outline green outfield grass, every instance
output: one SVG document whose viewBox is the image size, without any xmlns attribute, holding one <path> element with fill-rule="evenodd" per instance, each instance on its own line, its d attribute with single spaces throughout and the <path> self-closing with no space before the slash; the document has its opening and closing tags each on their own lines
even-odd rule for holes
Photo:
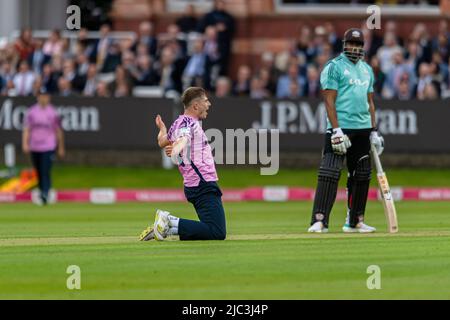
<svg viewBox="0 0 450 320">
<path fill-rule="evenodd" d="M 169 170 L 141 168 L 75 167 L 67 166 L 56 166 L 53 175 L 56 189 L 73 189 L 99 187 L 128 188 L 179 188 L 182 184 L 181 177 L 177 169 Z M 221 167 L 218 170 L 220 178 L 220 186 L 230 188 L 253 186 L 276 185 L 315 187 L 317 180 L 317 170 L 281 169 L 276 176 L 261 176 L 258 169 L 233 169 Z M 450 169 L 431 170 L 425 169 L 386 169 L 388 178 L 392 186 L 430 186 L 439 187 L 450 186 Z M 341 186 L 345 186 L 345 172 L 341 181 Z M 376 186 L 376 179 L 372 179 L 372 185 Z"/>
<path fill-rule="evenodd" d="M 226 203 L 229 237 L 226 242 L 181 242 L 177 241 L 140 243 L 136 240 L 140 232 L 153 217 L 154 208 L 161 207 L 188 218 L 195 218 L 194 210 L 187 204 L 123 204 L 111 206 L 96 206 L 88 204 L 60 204 L 46 208 L 26 204 L 0 205 L 0 299 L 106 299 L 317 299 L 392 299 L 429 298 L 450 299 L 450 206 L 448 202 L 403 202 L 397 204 L 401 231 L 397 236 L 385 234 L 385 221 L 380 203 L 369 202 L 367 222 L 377 227 L 379 232 L 373 235 L 344 235 L 339 231 L 345 215 L 344 202 L 337 203 L 332 214 L 330 235 L 313 235 L 305 233 L 310 217 L 311 202 L 296 203 Z M 69 265 L 78 265 L 81 269 L 81 291 L 66 290 L 66 270 Z M 381 290 L 367 290 L 367 267 L 376 264 L 381 268 Z"/>
</svg>

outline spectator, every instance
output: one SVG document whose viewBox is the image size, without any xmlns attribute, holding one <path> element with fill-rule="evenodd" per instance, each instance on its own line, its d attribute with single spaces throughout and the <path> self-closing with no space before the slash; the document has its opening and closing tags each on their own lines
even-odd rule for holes
<svg viewBox="0 0 450 320">
<path fill-rule="evenodd" d="M 21 61 L 19 65 L 19 69 L 18 73 L 14 76 L 13 80 L 13 84 L 15 89 L 16 95 L 21 96 L 27 96 L 33 94 L 33 87 L 36 80 L 36 74 L 29 70 L 29 65 L 27 61 Z"/>
<path fill-rule="evenodd" d="M 233 85 L 233 89 L 232 91 L 234 96 L 248 96 L 250 93 L 250 89 L 251 71 L 250 67 L 246 65 L 243 65 L 239 67 L 235 83 Z"/>
<path fill-rule="evenodd" d="M 96 97 L 108 98 L 110 97 L 110 93 L 108 89 L 108 84 L 105 82 L 104 81 L 100 81 L 97 85 L 96 93 Z"/>
<path fill-rule="evenodd" d="M 251 79 L 250 92 L 250 97 L 253 99 L 264 99 L 269 97 L 270 95 L 269 91 L 265 88 L 264 83 L 260 77 L 259 76 L 255 76 Z"/>
<path fill-rule="evenodd" d="M 63 68 L 62 77 L 68 81 L 69 81 L 71 85 L 71 89 L 73 88 L 74 91 L 81 92 L 84 87 L 86 79 L 82 76 L 80 76 L 77 74 L 74 61 L 70 59 L 68 59 L 63 62 Z"/>
<path fill-rule="evenodd" d="M 297 99 L 301 97 L 300 93 L 300 89 L 301 90 L 298 82 L 294 81 L 292 81 L 289 85 L 289 89 L 288 94 L 284 97 L 283 98 L 291 99 L 293 100 Z"/>
<path fill-rule="evenodd" d="M 138 36 L 136 40 L 132 46 L 132 51 L 137 55 L 137 50 L 139 45 L 143 45 L 147 50 L 148 54 L 150 54 L 153 58 L 156 57 L 157 49 L 158 44 L 157 39 L 154 35 L 154 29 L 153 24 L 149 21 L 145 21 L 140 23 L 139 27 Z"/>
<path fill-rule="evenodd" d="M 276 97 L 281 98 L 298 97 L 303 96 L 302 91 L 303 93 L 303 88 L 305 84 L 305 79 L 299 75 L 299 69 L 297 64 L 290 64 L 288 68 L 288 74 L 284 75 L 279 78 L 277 88 L 277 92 Z M 297 94 L 293 91 L 294 89 L 298 90 Z"/>
<path fill-rule="evenodd" d="M 109 73 L 114 72 L 117 66 L 121 64 L 121 54 L 119 45 L 116 43 L 111 43 L 109 47 L 108 46 L 108 51 L 106 55 L 106 57 L 100 69 L 102 74 L 103 73 Z"/>
<path fill-rule="evenodd" d="M 192 4 L 188 4 L 185 10 L 185 14 L 176 20 L 176 23 L 182 33 L 186 33 L 187 34 L 193 32 L 197 30 L 198 22 L 198 20 L 195 13 L 195 6 Z"/>
<path fill-rule="evenodd" d="M 167 47 L 162 50 L 160 61 L 156 64 L 155 69 L 159 80 L 159 84 L 164 91 L 165 92 L 172 90 L 174 90 L 178 92 L 182 92 L 181 74 L 184 69 L 180 65 L 176 64 L 175 53 L 170 47 Z"/>
<path fill-rule="evenodd" d="M 71 82 L 67 79 L 63 77 L 60 77 L 58 80 L 58 91 L 60 96 L 65 97 L 71 97 L 76 96 L 76 93 L 72 90 L 72 86 Z"/>
<path fill-rule="evenodd" d="M 276 91 L 277 82 L 279 77 L 281 73 L 275 66 L 275 58 L 273 52 L 264 52 L 261 57 L 261 65 L 259 69 L 259 76 L 264 84 L 264 87 L 272 94 L 270 95 L 275 95 Z"/>
<path fill-rule="evenodd" d="M 44 64 L 42 74 L 40 80 L 40 90 L 48 93 L 49 94 L 53 94 L 57 92 L 58 91 L 57 78 L 53 71 L 52 66 L 49 64 Z"/>
<path fill-rule="evenodd" d="M 326 22 L 324 25 L 325 30 L 328 37 L 327 41 L 331 46 L 333 56 L 340 54 L 342 51 L 342 40 L 338 35 L 335 29 L 335 26 L 330 22 Z"/>
<path fill-rule="evenodd" d="M 152 64 L 152 58 L 148 55 L 138 57 L 137 64 L 137 70 L 138 68 L 137 76 L 134 80 L 134 84 L 138 86 L 152 86 L 157 85 L 158 81 L 157 75 L 153 69 Z M 127 87 L 130 87 L 130 84 L 127 80 Z M 124 88 L 126 86 L 121 86 Z"/>
<path fill-rule="evenodd" d="M 39 74 L 43 71 L 42 70 L 43 65 L 49 61 L 49 59 L 44 53 L 43 48 L 44 42 L 40 39 L 35 41 L 34 50 L 33 52 L 29 54 L 27 59 L 31 68 L 31 69 L 34 73 Z"/>
<path fill-rule="evenodd" d="M 14 78 L 14 74 L 13 69 L 11 63 L 7 62 L 4 62 L 2 66 L 0 75 L 1 75 L 2 80 L 3 84 L 2 85 L 1 91 L 0 93 L 3 95 L 7 95 L 9 90 L 13 88 L 14 88 L 13 80 Z"/>
<path fill-rule="evenodd" d="M 409 76 L 408 73 L 404 73 L 400 77 L 396 92 L 396 98 L 399 100 L 410 100 L 412 97 L 412 93 L 413 89 L 409 80 Z"/>
<path fill-rule="evenodd" d="M 391 33 L 385 33 L 383 46 L 378 49 L 377 56 L 380 63 L 381 71 L 386 75 L 392 67 L 393 63 L 393 57 L 394 53 L 402 49 L 397 43 L 395 34 Z"/>
<path fill-rule="evenodd" d="M 376 35 L 374 31 L 369 29 L 368 28 L 366 23 L 363 23 L 361 27 L 362 33 L 363 31 L 364 41 L 364 49 L 368 60 L 369 62 L 372 58 L 372 57 L 376 55 L 378 50 L 383 44 L 383 40 L 377 35 Z"/>
<path fill-rule="evenodd" d="M 14 48 L 18 55 L 20 60 L 28 60 L 29 56 L 33 53 L 34 49 L 34 47 L 32 41 L 32 33 L 31 29 L 27 28 L 26 28 L 21 31 L 21 32 L 19 37 L 14 44 Z"/>
<path fill-rule="evenodd" d="M 110 36 L 111 27 L 107 24 L 103 24 L 100 28 L 100 39 L 96 41 L 92 50 L 90 60 L 96 64 L 100 70 L 104 67 L 104 63 L 106 59 L 111 45 L 112 45 L 113 41 Z"/>
<path fill-rule="evenodd" d="M 76 73 L 80 76 L 86 76 L 87 73 L 90 65 L 89 60 L 87 55 L 83 53 L 79 53 L 76 57 L 76 65 L 77 65 L 76 69 Z"/>
<path fill-rule="evenodd" d="M 204 47 L 202 39 L 198 39 L 194 41 L 193 48 L 193 52 L 191 56 L 188 60 L 186 67 L 183 73 L 183 88 L 185 89 L 192 86 L 196 86 L 203 87 L 204 77 L 205 79 L 206 56 L 204 52 Z"/>
<path fill-rule="evenodd" d="M 384 87 L 385 78 L 386 78 L 385 74 L 381 71 L 380 65 L 378 57 L 375 55 L 371 58 L 370 62 L 374 75 L 375 82 L 374 85 L 374 91 L 375 95 L 380 96 L 381 96 L 383 87 Z"/>
<path fill-rule="evenodd" d="M 219 76 L 220 71 L 220 67 L 219 63 L 220 59 L 220 55 L 218 50 L 217 33 L 215 26 L 211 26 L 206 29 L 205 34 L 205 40 L 203 48 L 204 53 L 205 57 L 205 64 L 204 85 L 207 90 L 211 90 L 214 88 L 214 84 Z"/>
<path fill-rule="evenodd" d="M 433 80 L 431 66 L 428 64 L 424 62 L 419 67 L 419 76 L 417 84 L 414 91 L 415 92 L 414 96 L 420 100 L 423 100 L 430 96 L 431 90 L 431 89 L 426 90 L 429 85 L 436 87 L 438 86 L 438 83 L 437 83 Z"/>
<path fill-rule="evenodd" d="M 217 29 L 218 35 L 218 49 L 220 60 L 219 67 L 219 75 L 226 75 L 228 71 L 229 62 L 231 54 L 232 42 L 235 31 L 235 20 L 233 16 L 226 11 L 226 2 L 223 0 L 214 0 L 214 9 L 202 18 L 199 24 L 199 31 L 204 33 L 209 26 L 213 26 Z"/>
<path fill-rule="evenodd" d="M 305 84 L 306 85 L 305 90 L 305 96 L 308 97 L 312 98 L 316 98 L 320 97 L 320 93 L 321 89 L 320 84 L 320 74 L 318 70 L 314 65 L 310 65 L 307 69 L 307 80 Z"/>
<path fill-rule="evenodd" d="M 83 96 L 87 96 L 91 97 L 95 96 L 96 90 L 98 83 L 98 79 L 97 68 L 96 64 L 90 64 L 87 71 L 86 75 L 86 79 L 82 93 Z"/>
<path fill-rule="evenodd" d="M 297 52 L 305 57 L 307 62 L 310 63 L 318 53 L 313 40 L 313 36 L 310 26 L 304 25 L 301 29 L 299 38 L 295 49 L 292 45 L 289 46 L 287 52 L 289 56 L 296 55 Z M 283 72 L 287 69 L 281 68 L 279 67 Z"/>
<path fill-rule="evenodd" d="M 229 97 L 231 95 L 231 91 L 232 87 L 230 79 L 226 77 L 219 77 L 217 80 L 215 91 L 215 96 L 219 98 Z"/>
<path fill-rule="evenodd" d="M 50 59 L 54 56 L 59 55 L 57 56 L 62 56 L 63 52 L 63 42 L 61 39 L 60 31 L 55 29 L 55 30 L 51 31 L 50 36 L 47 41 L 45 41 L 43 48 L 43 53 L 45 54 L 46 58 L 46 59 Z"/>
<path fill-rule="evenodd" d="M 383 97 L 387 99 L 393 98 L 397 93 L 399 82 L 401 76 L 406 73 L 410 82 L 413 83 L 415 82 L 415 74 L 414 69 L 411 65 L 404 62 L 403 51 L 399 50 L 393 53 L 393 65 L 387 75 L 383 90 Z"/>
<path fill-rule="evenodd" d="M 432 44 L 429 38 L 429 35 L 426 26 L 422 23 L 418 23 L 413 30 L 412 34 L 411 32 L 410 40 L 417 42 L 420 48 L 421 55 L 423 60 L 424 61 L 429 63 L 431 61 L 432 49 Z"/>
</svg>

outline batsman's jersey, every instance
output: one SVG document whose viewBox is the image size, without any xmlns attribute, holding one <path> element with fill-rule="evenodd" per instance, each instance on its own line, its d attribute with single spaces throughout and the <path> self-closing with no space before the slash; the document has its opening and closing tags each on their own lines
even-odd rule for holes
<svg viewBox="0 0 450 320">
<path fill-rule="evenodd" d="M 322 89 L 324 90 L 328 89 L 337 91 L 337 96 L 335 104 L 339 126 L 344 129 L 367 129 L 372 127 L 370 112 L 369 113 L 368 93 L 373 93 L 374 77 L 373 72 L 371 68 L 368 64 L 361 60 L 354 64 L 343 53 L 326 64 L 321 74 L 320 80 Z M 331 124 L 328 118 L 328 127 L 330 130 Z"/>
<path fill-rule="evenodd" d="M 207 182 L 217 181 L 218 177 L 216 171 L 213 155 L 206 135 L 202 128 L 201 124 L 198 119 L 185 115 L 181 115 L 173 124 L 170 128 L 168 134 L 168 140 L 173 143 L 182 137 L 186 137 L 188 140 L 188 145 L 186 151 L 186 153 L 179 156 L 179 170 L 184 179 L 184 185 L 187 187 L 198 187 L 202 178 Z"/>
</svg>

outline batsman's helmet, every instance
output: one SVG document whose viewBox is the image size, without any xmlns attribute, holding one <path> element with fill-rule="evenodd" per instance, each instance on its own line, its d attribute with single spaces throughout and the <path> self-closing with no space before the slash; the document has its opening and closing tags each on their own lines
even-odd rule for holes
<svg viewBox="0 0 450 320">
<path fill-rule="evenodd" d="M 365 53 L 363 48 L 350 47 L 349 44 L 358 44 L 364 46 L 364 37 L 363 32 L 359 29 L 355 28 L 351 28 L 346 31 L 344 35 L 343 44 L 343 52 L 351 61 L 355 63 L 359 60 L 364 58 Z"/>
</svg>

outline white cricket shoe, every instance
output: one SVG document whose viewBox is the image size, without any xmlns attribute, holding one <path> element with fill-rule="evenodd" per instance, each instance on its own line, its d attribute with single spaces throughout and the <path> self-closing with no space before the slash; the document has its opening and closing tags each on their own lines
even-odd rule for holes
<svg viewBox="0 0 450 320">
<path fill-rule="evenodd" d="M 328 233 L 328 228 L 325 228 L 322 222 L 319 221 L 312 225 L 308 230 L 309 233 Z"/>
<path fill-rule="evenodd" d="M 369 226 L 361 222 L 357 224 L 355 228 L 351 228 L 349 224 L 346 223 L 342 228 L 344 233 L 374 233 L 376 230 L 376 228 Z"/>
<path fill-rule="evenodd" d="M 170 228 L 169 223 L 169 215 L 170 213 L 165 211 L 159 210 L 157 210 L 155 218 L 155 221 L 153 230 L 154 232 L 155 240 L 160 241 L 162 241 L 167 238 L 168 232 Z"/>
</svg>

